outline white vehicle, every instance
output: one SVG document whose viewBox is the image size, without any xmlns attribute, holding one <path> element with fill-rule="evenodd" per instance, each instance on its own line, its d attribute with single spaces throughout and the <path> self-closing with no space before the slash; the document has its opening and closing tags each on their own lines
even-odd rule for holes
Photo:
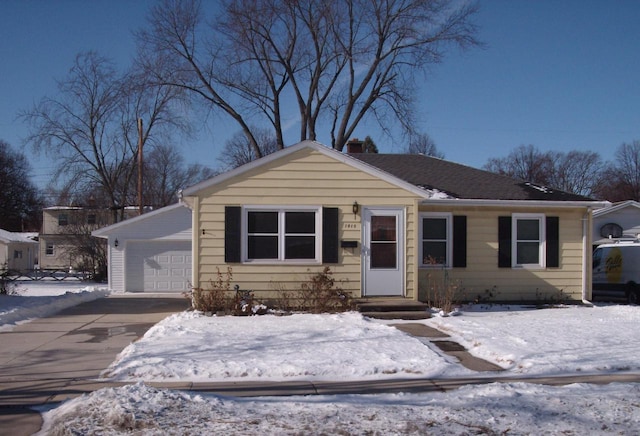
<svg viewBox="0 0 640 436">
<path fill-rule="evenodd" d="M 640 244 L 639 240 L 628 241 L 622 240 L 618 242 L 603 244 L 597 247 L 593 254 L 593 296 L 601 298 L 612 298 L 616 299 L 623 298 L 632 304 L 640 304 Z"/>
</svg>

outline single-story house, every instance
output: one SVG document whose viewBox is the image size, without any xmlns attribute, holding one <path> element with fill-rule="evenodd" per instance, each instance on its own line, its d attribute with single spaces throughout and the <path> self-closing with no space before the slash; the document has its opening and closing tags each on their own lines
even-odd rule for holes
<svg viewBox="0 0 640 436">
<path fill-rule="evenodd" d="M 5 269 L 16 270 L 21 271 L 33 269 L 37 261 L 37 257 L 39 242 L 28 237 L 23 234 L 0 229 L 0 270 Z"/>
<path fill-rule="evenodd" d="M 192 262 L 191 232 L 191 210 L 180 203 L 172 205 L 93 231 L 92 236 L 108 239 L 108 281 L 109 289 L 116 291 L 141 292 L 182 292 L 190 290 Z"/>
<path fill-rule="evenodd" d="M 328 265 L 340 286 L 354 297 L 396 297 L 416 300 L 424 298 L 431 274 L 446 272 L 471 299 L 491 291 L 495 299 L 506 301 L 533 301 L 562 294 L 564 298 L 580 301 L 591 297 L 591 233 L 592 211 L 605 205 L 585 197 L 555 190 L 424 155 L 379 154 L 339 152 L 317 142 L 307 140 L 197 184 L 182 191 L 183 200 L 193 211 L 193 286 L 204 287 L 221 270 L 231 269 L 234 283 L 245 289 L 253 290 L 257 298 L 273 294 L 276 289 L 292 289 Z"/>
<path fill-rule="evenodd" d="M 636 239 L 640 236 L 640 203 L 633 200 L 629 200 L 608 205 L 607 207 L 594 211 L 593 216 L 593 233 L 592 238 L 594 246 L 609 242 L 613 239 L 614 240 L 623 238 Z"/>
</svg>

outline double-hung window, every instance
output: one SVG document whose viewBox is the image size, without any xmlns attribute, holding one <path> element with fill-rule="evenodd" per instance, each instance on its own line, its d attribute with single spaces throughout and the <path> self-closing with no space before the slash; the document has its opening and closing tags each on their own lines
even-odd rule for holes
<svg viewBox="0 0 640 436">
<path fill-rule="evenodd" d="M 421 250 L 421 262 L 422 266 L 429 266 L 450 267 L 452 256 L 452 216 L 448 214 L 425 213 L 420 215 L 421 223 L 420 228 Z"/>
<path fill-rule="evenodd" d="M 320 208 L 245 208 L 246 235 L 245 256 L 246 261 L 253 261 L 320 262 L 321 248 L 320 244 L 321 228 L 321 215 Z"/>
<path fill-rule="evenodd" d="M 512 219 L 512 266 L 526 268 L 544 268 L 546 263 L 545 254 L 545 216 L 542 214 L 513 214 Z"/>
</svg>

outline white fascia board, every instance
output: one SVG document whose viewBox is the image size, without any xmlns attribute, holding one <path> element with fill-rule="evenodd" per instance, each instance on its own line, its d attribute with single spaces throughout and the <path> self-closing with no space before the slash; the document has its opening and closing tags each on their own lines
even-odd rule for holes
<svg viewBox="0 0 640 436">
<path fill-rule="evenodd" d="M 314 150 L 339 161 L 408 191 L 422 198 L 428 198 L 429 193 L 412 184 L 406 182 L 356 158 L 315 141 L 306 140 L 278 151 L 234 169 L 213 177 L 183 190 L 182 194 L 186 197 L 196 195 L 200 191 L 259 167 L 269 163 L 305 148 L 310 148 Z"/>
<path fill-rule="evenodd" d="M 141 215 L 121 221 L 117 223 L 92 231 L 91 236 L 102 238 L 107 238 L 112 232 L 122 228 L 136 223 L 142 221 L 153 218 L 153 217 L 181 207 L 187 207 L 183 202 L 179 202 Z"/>
<path fill-rule="evenodd" d="M 418 204 L 423 205 L 441 205 L 464 206 L 489 207 L 515 207 L 524 208 L 528 207 L 535 208 L 547 207 L 560 208 L 590 208 L 594 209 L 598 208 L 605 207 L 606 202 L 592 201 L 555 201 L 533 200 L 513 200 L 459 199 L 425 199 Z"/>
<path fill-rule="evenodd" d="M 640 209 L 640 204 L 636 201 L 632 200 L 628 200 L 614 205 L 608 203 L 607 207 L 598 210 L 594 212 L 594 216 L 599 216 L 604 215 L 620 210 L 624 209 L 628 207 L 634 207 Z"/>
</svg>

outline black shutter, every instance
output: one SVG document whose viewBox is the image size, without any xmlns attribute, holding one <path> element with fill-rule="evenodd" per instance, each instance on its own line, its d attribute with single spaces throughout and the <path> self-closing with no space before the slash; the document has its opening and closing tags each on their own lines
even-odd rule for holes
<svg viewBox="0 0 640 436">
<path fill-rule="evenodd" d="M 467 267 L 467 216 L 453 216 L 453 267 Z"/>
<path fill-rule="evenodd" d="M 241 262 L 241 206 L 225 206 L 225 262 L 230 263 L 237 263 Z"/>
<path fill-rule="evenodd" d="M 510 216 L 500 216 L 498 219 L 498 267 L 503 268 L 510 268 L 512 265 L 512 257 L 511 253 L 512 251 L 511 232 L 512 220 Z"/>
<path fill-rule="evenodd" d="M 322 263 L 338 263 L 339 259 L 339 208 L 323 207 L 323 218 Z"/>
<path fill-rule="evenodd" d="M 559 217 L 546 217 L 546 267 L 559 267 L 560 256 L 559 237 Z"/>
</svg>

